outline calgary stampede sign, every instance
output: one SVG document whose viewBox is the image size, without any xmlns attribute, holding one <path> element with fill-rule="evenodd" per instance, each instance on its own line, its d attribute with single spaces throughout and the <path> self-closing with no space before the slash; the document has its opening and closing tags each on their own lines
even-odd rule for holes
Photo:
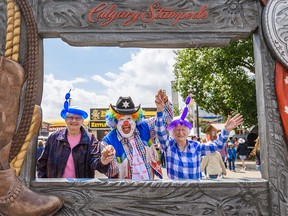
<svg viewBox="0 0 288 216">
<path fill-rule="evenodd" d="M 109 8 L 107 8 L 107 2 L 98 5 L 93 8 L 89 11 L 88 20 L 89 22 L 94 23 L 99 22 L 97 21 L 104 20 L 100 23 L 100 27 L 108 25 L 115 20 L 121 19 L 125 20 L 122 25 L 124 26 L 128 26 L 135 22 L 139 23 L 139 21 L 145 23 L 150 23 L 156 20 L 162 20 L 160 19 L 166 20 L 168 19 L 173 20 L 172 23 L 173 26 L 177 24 L 180 20 L 185 19 L 187 20 L 192 19 L 205 19 L 208 17 L 208 13 L 206 10 L 208 6 L 204 5 L 198 12 L 177 12 L 174 10 L 162 8 L 159 3 L 151 3 L 147 12 L 137 11 L 129 12 L 131 11 L 116 11 L 118 5 L 114 4 Z"/>
<path fill-rule="evenodd" d="M 129 0 L 125 1 L 61 0 L 6 0 L 0 2 L 0 123 L 0 215 L 152 215 L 156 214 L 163 215 L 288 215 L 288 167 L 287 147 L 288 127 L 288 72 L 288 44 L 287 40 L 288 12 L 288 0 L 280 0 L 261 1 L 255 0 L 225 0 L 139 1 Z M 254 49 L 255 57 L 259 135 L 261 142 L 261 159 L 263 160 L 262 179 L 250 179 L 211 181 L 134 181 L 99 179 L 35 179 L 35 156 L 37 135 L 41 122 L 41 98 L 43 85 L 41 65 L 43 58 L 41 54 L 43 38 L 51 37 L 60 38 L 71 45 L 80 46 L 109 46 L 132 47 L 176 48 L 223 46 L 235 40 L 248 37 L 252 32 L 254 36 Z"/>
</svg>

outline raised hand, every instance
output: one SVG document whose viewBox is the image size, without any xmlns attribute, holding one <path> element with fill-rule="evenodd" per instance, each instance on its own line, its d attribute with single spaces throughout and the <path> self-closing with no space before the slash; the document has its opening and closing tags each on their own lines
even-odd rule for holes
<svg viewBox="0 0 288 216">
<path fill-rule="evenodd" d="M 158 91 L 158 95 L 160 96 L 164 103 L 166 103 L 168 100 L 168 96 L 166 95 L 166 91 L 161 89 Z"/>
<path fill-rule="evenodd" d="M 237 114 L 233 117 L 231 119 L 229 115 L 228 117 L 225 125 L 225 129 L 228 133 L 229 132 L 232 130 L 236 127 L 242 124 L 243 122 L 243 116 L 239 114 Z"/>
<path fill-rule="evenodd" d="M 155 96 L 155 103 L 157 108 L 157 112 L 162 112 L 164 110 L 165 102 L 169 101 L 168 100 L 168 98 L 164 90 L 160 89 Z"/>
<path fill-rule="evenodd" d="M 107 165 L 108 164 L 114 159 L 116 152 L 113 146 L 112 145 L 108 145 L 106 146 L 105 146 L 101 153 L 101 162 L 103 165 Z"/>
</svg>

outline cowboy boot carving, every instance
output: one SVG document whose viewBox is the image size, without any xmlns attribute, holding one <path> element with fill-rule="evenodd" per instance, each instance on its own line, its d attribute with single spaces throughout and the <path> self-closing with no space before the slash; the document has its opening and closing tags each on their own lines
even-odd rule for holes
<svg viewBox="0 0 288 216">
<path fill-rule="evenodd" d="M 17 123 L 21 90 L 24 79 L 24 72 L 22 67 L 17 63 L 7 58 L 0 56 L 0 215 L 11 216 L 36 216 L 53 215 L 63 206 L 63 201 L 57 197 L 53 196 L 39 194 L 32 191 L 22 184 L 20 180 L 16 176 L 14 172 L 10 167 L 9 162 L 9 156 L 13 135 L 14 135 Z"/>
</svg>

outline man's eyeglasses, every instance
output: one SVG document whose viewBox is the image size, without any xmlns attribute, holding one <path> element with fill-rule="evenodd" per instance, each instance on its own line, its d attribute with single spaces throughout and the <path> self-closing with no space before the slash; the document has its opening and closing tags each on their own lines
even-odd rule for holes
<svg viewBox="0 0 288 216">
<path fill-rule="evenodd" d="M 83 119 L 84 118 L 78 117 L 69 116 L 65 118 L 70 121 L 76 120 L 74 121 L 79 121 Z"/>
</svg>

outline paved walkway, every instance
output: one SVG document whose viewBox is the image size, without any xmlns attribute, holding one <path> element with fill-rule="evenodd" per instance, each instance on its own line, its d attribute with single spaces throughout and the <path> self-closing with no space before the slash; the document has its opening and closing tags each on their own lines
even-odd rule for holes
<svg viewBox="0 0 288 216">
<path fill-rule="evenodd" d="M 227 175 L 223 177 L 225 178 L 223 179 L 248 179 L 261 178 L 261 172 L 257 170 L 256 169 L 255 165 L 255 161 L 245 161 L 246 166 L 246 170 L 242 170 L 241 160 L 237 160 L 235 164 L 236 172 L 233 172 L 228 169 L 227 170 Z M 219 179 L 221 179 L 220 177 Z"/>
<path fill-rule="evenodd" d="M 248 179 L 261 178 L 261 174 L 259 170 L 258 172 L 255 167 L 255 161 L 245 161 L 247 169 L 245 171 L 241 169 L 241 161 L 239 160 L 237 160 L 235 164 L 236 168 L 236 172 L 231 172 L 228 168 L 227 171 L 227 175 L 223 177 L 225 178 L 223 179 Z M 107 178 L 106 176 L 96 171 L 96 173 L 95 177 L 98 178 Z M 162 169 L 163 175 L 163 179 L 168 179 L 165 168 Z M 223 178 L 218 178 L 221 179 Z"/>
<path fill-rule="evenodd" d="M 223 179 L 248 179 L 261 178 L 261 172 L 256 170 L 255 165 L 255 161 L 245 161 L 246 167 L 247 168 L 244 172 L 241 167 L 241 161 L 239 160 L 237 160 L 235 164 L 236 170 L 236 172 L 233 172 L 228 169 L 227 170 L 227 175 L 223 177 L 225 178 Z M 163 175 L 164 175 L 163 179 L 168 179 L 166 172 L 166 169 L 162 169 Z M 217 179 L 222 179 L 221 177 Z M 205 179 L 204 177 L 203 179 Z"/>
</svg>

